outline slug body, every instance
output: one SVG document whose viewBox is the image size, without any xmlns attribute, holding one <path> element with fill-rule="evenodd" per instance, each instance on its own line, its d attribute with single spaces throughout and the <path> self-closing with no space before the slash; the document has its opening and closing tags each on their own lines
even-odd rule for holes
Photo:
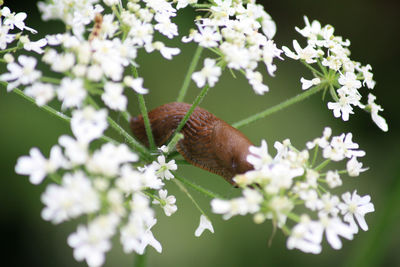
<svg viewBox="0 0 400 267">
<path fill-rule="evenodd" d="M 251 164 L 247 162 L 246 158 L 249 153 L 249 146 L 254 145 L 242 133 L 214 115 L 206 110 L 196 107 L 192 114 L 180 132 L 185 136 L 176 146 L 177 150 L 189 163 L 223 177 L 232 184 L 236 184 L 231 179 L 237 174 L 241 174 L 249 170 L 253 169 Z M 174 102 L 158 107 L 148 113 L 153 135 L 157 146 L 161 146 L 168 141 L 191 106 L 190 104 Z M 131 119 L 130 124 L 133 133 L 144 145 L 149 146 L 142 115 L 140 115 Z"/>
</svg>

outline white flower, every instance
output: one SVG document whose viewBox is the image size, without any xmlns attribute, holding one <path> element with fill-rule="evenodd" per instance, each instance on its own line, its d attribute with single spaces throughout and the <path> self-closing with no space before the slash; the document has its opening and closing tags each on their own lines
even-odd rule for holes
<svg viewBox="0 0 400 267">
<path fill-rule="evenodd" d="M 350 158 L 354 156 L 357 157 L 363 157 L 365 154 L 365 152 L 361 150 L 358 150 L 359 146 L 358 144 L 353 142 L 352 139 L 352 134 L 347 132 L 346 136 L 344 133 L 339 136 L 337 136 L 333 137 L 331 141 L 329 146 L 325 147 L 323 151 L 323 156 L 324 158 L 328 158 L 334 161 L 339 161 L 344 159 L 345 158 Z"/>
<path fill-rule="evenodd" d="M 302 77 L 300 80 L 302 84 L 302 90 L 305 90 L 311 87 L 320 83 L 322 81 L 318 78 L 315 78 L 311 80 L 307 80 Z"/>
<path fill-rule="evenodd" d="M 47 40 L 44 38 L 37 41 L 31 42 L 33 41 L 29 41 L 25 43 L 24 44 L 24 49 L 28 51 L 33 51 L 39 54 L 42 54 L 44 51 L 42 47 L 45 47 L 43 46 L 47 45 Z"/>
<path fill-rule="evenodd" d="M 250 153 L 252 153 L 247 156 L 247 161 L 251 164 L 253 165 L 256 170 L 260 170 L 265 164 L 269 164 L 272 160 L 272 158 L 268 152 L 268 149 L 267 144 L 265 140 L 262 140 L 261 145 L 260 147 L 250 146 L 249 149 Z"/>
<path fill-rule="evenodd" d="M 205 229 L 207 229 L 211 232 L 214 233 L 214 230 L 211 222 L 205 215 L 201 215 L 200 218 L 200 222 L 198 227 L 195 231 L 195 236 L 198 237 L 202 234 Z"/>
<path fill-rule="evenodd" d="M 66 77 L 61 80 L 61 84 L 59 89 L 57 90 L 58 98 L 59 100 L 63 101 L 62 108 L 80 107 L 87 94 L 86 90 L 83 86 L 83 81 L 80 79 L 75 79 L 73 80 L 67 77 Z"/>
<path fill-rule="evenodd" d="M 153 43 L 147 43 L 145 46 L 146 51 L 149 53 L 154 52 L 152 51 L 156 50 L 160 51 L 161 55 L 165 58 L 169 60 L 171 60 L 173 56 L 177 55 L 180 53 L 180 49 L 178 48 L 173 48 L 165 46 L 165 44 L 159 41 L 157 41 Z"/>
<path fill-rule="evenodd" d="M 383 111 L 383 108 L 375 103 L 376 97 L 372 94 L 370 93 L 368 96 L 368 106 L 370 107 L 371 111 L 371 115 L 372 119 L 378 127 L 382 130 L 386 132 L 388 131 L 388 125 L 386 121 L 383 117 L 378 114 L 379 111 Z"/>
<path fill-rule="evenodd" d="M 262 76 L 260 72 L 256 71 L 246 70 L 246 78 L 249 80 L 250 86 L 251 84 L 256 94 L 263 95 L 264 93 L 269 91 L 269 87 L 268 86 L 263 84 L 262 81 Z"/>
<path fill-rule="evenodd" d="M 199 43 L 200 46 L 205 47 L 214 47 L 218 46 L 218 42 L 221 41 L 222 37 L 221 37 L 220 33 L 217 32 L 215 27 L 199 27 L 199 32 L 196 31 L 193 37 L 194 41 Z"/>
<path fill-rule="evenodd" d="M 334 188 L 342 185 L 342 180 L 340 178 L 338 171 L 328 171 L 326 175 L 326 181 L 330 188 Z"/>
<path fill-rule="evenodd" d="M 125 144 L 121 144 L 117 146 L 111 143 L 105 143 L 100 149 L 95 151 L 88 161 L 86 165 L 87 169 L 91 172 L 104 175 L 110 177 L 116 176 L 119 171 L 119 166 L 124 163 L 137 161 L 139 159 L 138 155 L 131 151 Z"/>
<path fill-rule="evenodd" d="M 1 15 L 5 17 L 4 21 L 2 22 L 7 26 L 11 28 L 9 29 L 14 29 L 14 26 L 21 30 L 21 31 L 25 29 L 33 33 L 37 33 L 37 31 L 29 27 L 25 26 L 24 20 L 26 19 L 27 15 L 26 13 L 22 12 L 20 12 L 16 14 L 15 12 L 11 12 L 9 8 L 4 6 L 1 10 Z"/>
<path fill-rule="evenodd" d="M 50 154 L 50 158 L 46 159 L 37 148 L 32 148 L 30 151 L 30 156 L 23 156 L 17 159 L 17 163 L 15 169 L 16 173 L 24 175 L 29 175 L 30 182 L 34 184 L 40 184 L 46 176 L 48 174 L 53 173 L 62 167 L 66 167 L 66 161 L 62 154 L 61 148 L 56 145 L 51 148 Z"/>
<path fill-rule="evenodd" d="M 285 196 L 275 196 L 269 201 L 268 205 L 270 211 L 266 214 L 267 218 L 273 219 L 277 223 L 278 227 L 282 227 L 286 223 L 287 215 L 293 208 L 294 204 L 292 200 Z"/>
<path fill-rule="evenodd" d="M 120 178 L 116 181 L 116 185 L 125 193 L 132 193 L 141 190 L 145 188 L 160 189 L 164 184 L 155 174 L 154 168 L 148 167 L 144 169 L 146 170 L 140 171 L 135 170 L 128 164 L 124 164 L 120 169 Z"/>
<path fill-rule="evenodd" d="M 103 0 L 103 1 L 107 6 L 111 6 L 119 4 L 119 0 Z"/>
<path fill-rule="evenodd" d="M 103 265 L 105 258 L 105 253 L 111 249 L 111 241 L 107 238 L 102 237 L 97 229 L 89 226 L 88 228 L 80 225 L 75 233 L 71 234 L 68 238 L 67 242 L 74 250 L 74 257 L 77 261 L 81 261 L 86 260 L 88 266 L 93 267 L 97 267 Z"/>
<path fill-rule="evenodd" d="M 50 184 L 46 189 L 41 198 L 42 202 L 47 206 L 42 211 L 42 216 L 44 220 L 51 221 L 56 224 L 72 218 L 76 218 L 82 214 L 92 213 L 100 209 L 100 199 L 97 193 L 94 189 L 90 181 L 82 171 L 79 171 L 73 174 L 67 173 L 63 176 L 62 185 Z"/>
<path fill-rule="evenodd" d="M 59 138 L 59 144 L 65 148 L 65 154 L 70 162 L 73 166 L 77 165 L 84 164 L 88 158 L 88 143 L 79 142 L 79 141 L 72 138 L 71 136 L 64 135 Z"/>
<path fill-rule="evenodd" d="M 124 84 L 129 87 L 130 87 L 135 91 L 140 94 L 146 94 L 150 91 L 148 89 L 143 87 L 143 78 L 134 78 L 130 76 L 125 76 L 124 79 Z"/>
<path fill-rule="evenodd" d="M 25 94 L 34 98 L 38 106 L 43 106 L 54 98 L 55 93 L 53 85 L 37 82 L 31 86 L 27 87 L 24 91 Z"/>
<path fill-rule="evenodd" d="M 152 165 L 156 171 L 157 176 L 163 179 L 169 180 L 175 177 L 173 175 L 170 171 L 171 170 L 177 170 L 177 165 L 175 164 L 175 160 L 172 160 L 167 163 L 164 155 L 161 155 L 157 157 L 157 161 L 153 161 Z"/>
<path fill-rule="evenodd" d="M 71 123 L 71 127 L 72 131 L 79 142 L 84 143 L 89 143 L 94 140 L 102 136 L 103 132 L 108 127 L 107 120 L 107 110 L 103 109 L 96 111 L 92 106 L 88 106 L 81 110 L 74 110 L 72 113 Z"/>
<path fill-rule="evenodd" d="M 352 72 L 346 72 L 345 75 L 341 74 L 338 80 L 338 81 L 342 86 L 348 90 L 358 89 L 361 87 L 361 83 L 358 79 L 357 81 L 357 76 Z"/>
<path fill-rule="evenodd" d="M 178 28 L 176 24 L 171 22 L 171 21 L 168 15 L 166 14 L 158 13 L 155 15 L 155 19 L 158 23 L 154 26 L 154 29 L 158 30 L 160 33 L 166 36 L 170 39 L 174 38 L 173 37 L 178 35 Z"/>
<path fill-rule="evenodd" d="M 233 216 L 238 215 L 244 215 L 248 213 L 247 204 L 245 199 L 243 198 L 237 198 L 230 200 L 214 199 L 211 201 L 212 211 L 217 214 L 223 214 L 223 219 L 227 220 Z"/>
<path fill-rule="evenodd" d="M 320 222 L 322 225 L 325 231 L 325 233 L 327 240 L 332 247 L 332 248 L 336 249 L 340 249 L 342 246 L 341 239 L 340 241 L 339 236 L 341 236 L 349 240 L 353 239 L 353 232 L 352 228 L 348 225 L 342 222 L 338 217 L 334 217 L 332 218 L 327 215 L 323 214 L 319 215 Z"/>
<path fill-rule="evenodd" d="M 319 201 L 318 208 L 320 211 L 319 210 L 319 215 L 324 214 L 329 215 L 327 214 L 334 216 L 332 217 L 336 217 L 339 211 L 338 205 L 340 202 L 339 198 L 335 195 L 331 195 L 328 191 L 328 193 L 323 194 L 320 200 Z"/>
<path fill-rule="evenodd" d="M 355 177 L 355 176 L 359 176 L 360 173 L 365 171 L 369 169 L 367 168 L 362 168 L 362 163 L 357 161 L 357 158 L 354 156 L 347 162 L 346 167 L 347 171 L 349 175 Z"/>
<path fill-rule="evenodd" d="M 127 103 L 127 99 L 123 93 L 123 88 L 122 84 L 119 83 L 107 82 L 104 87 L 105 94 L 104 92 L 101 97 L 105 104 L 112 109 L 117 110 L 123 111 L 126 110 Z"/>
<path fill-rule="evenodd" d="M 320 222 L 316 221 L 311 221 L 307 215 L 302 215 L 301 218 L 300 223 L 294 226 L 288 239 L 286 244 L 287 244 L 288 249 L 296 248 L 304 252 L 308 253 L 319 254 L 322 249 L 321 244 L 320 244 L 322 240 L 323 228 Z"/>
<path fill-rule="evenodd" d="M 364 81 L 363 80 L 363 85 L 367 84 L 367 86 L 369 89 L 373 89 L 374 88 L 376 83 L 375 82 L 373 79 L 373 74 L 369 71 L 373 69 L 372 68 L 371 65 L 367 64 L 366 66 L 361 68 L 361 72 L 363 73 Z"/>
<path fill-rule="evenodd" d="M 286 55 L 287 56 L 291 58 L 296 60 L 300 59 L 304 60 L 307 64 L 315 63 L 317 57 L 318 59 L 319 55 L 318 51 L 314 49 L 312 45 L 308 45 L 303 49 L 302 49 L 297 41 L 298 40 L 293 40 L 293 46 L 297 54 L 293 53 L 288 47 L 284 46 L 282 48 Z"/>
<path fill-rule="evenodd" d="M 159 190 L 159 195 L 160 201 L 156 199 L 151 203 L 156 204 L 160 204 L 164 210 L 166 216 L 170 216 L 177 211 L 177 206 L 175 205 L 176 201 L 176 199 L 174 195 L 167 196 L 167 190 Z"/>
<path fill-rule="evenodd" d="M 199 88 L 203 87 L 206 83 L 207 82 L 211 88 L 212 87 L 213 87 L 218 80 L 220 75 L 221 75 L 221 69 L 218 65 L 217 67 L 214 59 L 206 58 L 204 61 L 204 66 L 201 71 L 192 73 L 192 78 L 196 83 L 196 84 Z"/>
<path fill-rule="evenodd" d="M 355 218 L 359 225 L 364 231 L 368 231 L 368 226 L 364 218 L 365 214 L 375 211 L 373 203 L 370 202 L 370 196 L 366 195 L 362 197 L 358 195 L 356 189 L 351 196 L 350 191 L 342 195 L 342 200 L 343 198 L 344 203 L 339 204 L 339 208 L 341 209 L 341 212 L 344 216 L 344 221 L 349 222 L 352 229 L 354 233 L 358 233 L 358 228 L 355 222 Z"/>
<path fill-rule="evenodd" d="M 30 84 L 34 82 L 41 77 L 41 72 L 35 69 L 37 62 L 36 58 L 26 56 L 21 54 L 18 58 L 19 65 L 15 62 L 10 62 L 12 63 L 7 64 L 7 68 L 10 73 L 5 73 L 0 76 L 0 80 L 8 82 L 7 91 L 10 91 L 15 88 L 22 84 L 22 85 L 26 85 Z"/>
</svg>

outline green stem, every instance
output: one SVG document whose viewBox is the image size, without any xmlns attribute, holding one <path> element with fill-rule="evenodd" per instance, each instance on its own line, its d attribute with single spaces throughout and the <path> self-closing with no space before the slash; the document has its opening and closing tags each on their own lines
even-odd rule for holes
<svg viewBox="0 0 400 267">
<path fill-rule="evenodd" d="M 200 212 L 202 214 L 208 218 L 204 211 L 203 210 L 200 206 L 195 200 L 184 185 L 179 180 L 175 179 L 173 179 L 173 180 L 178 187 L 179 187 L 181 191 L 185 193 L 187 196 L 193 203 Z"/>
<path fill-rule="evenodd" d="M 328 159 L 326 160 L 321 163 L 316 167 L 315 166 L 314 170 L 319 171 L 321 170 L 331 162 L 331 161 L 332 160 Z"/>
<path fill-rule="evenodd" d="M 324 76 L 321 72 L 316 69 L 304 61 L 302 60 L 299 61 L 308 68 L 314 73 L 316 73 L 320 76 Z"/>
<path fill-rule="evenodd" d="M 194 183 L 180 176 L 177 176 L 176 173 L 173 173 L 175 178 L 179 180 L 181 182 L 189 186 L 199 192 L 211 198 L 226 199 L 226 198 L 219 195 Z"/>
<path fill-rule="evenodd" d="M 12 90 L 14 93 L 35 105 L 40 109 L 45 111 L 54 116 L 64 121 L 69 123 L 71 119 L 71 118 L 66 115 L 63 113 L 58 111 L 51 107 L 47 105 L 38 106 L 36 103 L 35 99 L 32 98 L 28 96 L 22 91 L 19 89 L 16 88 Z"/>
<path fill-rule="evenodd" d="M 286 214 L 289 219 L 293 220 L 293 221 L 298 223 L 299 221 L 300 223 L 300 217 L 297 215 L 291 212 L 290 212 Z"/>
<path fill-rule="evenodd" d="M 323 88 L 325 87 L 326 83 L 324 81 L 319 84 L 305 91 L 304 92 L 284 101 L 261 112 L 253 115 L 247 118 L 233 124 L 232 125 L 233 127 L 238 128 L 242 127 L 256 121 L 264 118 L 274 113 L 292 105 L 301 101 L 318 92 Z"/>
<path fill-rule="evenodd" d="M 129 144 L 131 144 L 134 149 L 142 156 L 144 160 L 148 160 L 149 161 L 151 160 L 151 156 L 148 150 L 142 145 L 137 141 L 127 132 L 117 123 L 110 117 L 108 115 L 107 120 L 110 126 L 126 139 Z M 87 95 L 87 99 L 91 105 L 98 109 L 99 107 L 98 105 L 92 97 L 88 96 Z"/>
<path fill-rule="evenodd" d="M 40 79 L 41 81 L 50 83 L 55 84 L 60 84 L 60 79 L 55 78 L 51 77 L 47 77 L 43 76 Z"/>
<path fill-rule="evenodd" d="M 36 106 L 40 109 L 44 111 L 65 122 L 70 123 L 71 118 L 66 115 L 63 113 L 58 111 L 51 107 L 47 105 L 40 106 L 36 105 L 35 99 L 32 98 L 23 93 L 20 89 L 15 88 L 13 91 L 14 93 L 28 101 Z M 119 142 L 107 136 L 104 135 L 99 139 L 105 142 L 111 142 L 109 143 L 119 144 Z"/>
<path fill-rule="evenodd" d="M 190 64 L 187 72 L 177 98 L 177 102 L 183 102 L 185 96 L 187 92 L 191 79 L 192 74 L 194 71 L 197 65 L 201 55 L 203 49 L 204 48 L 199 45 L 196 49 L 195 53 Z"/>
<path fill-rule="evenodd" d="M 174 149 L 176 145 L 180 140 L 184 138 L 184 135 L 181 133 L 177 133 L 179 134 L 176 134 L 168 145 L 167 150 L 169 154 L 170 152 L 174 151 Z"/>
<path fill-rule="evenodd" d="M 9 52 L 13 52 L 20 48 L 21 47 L 18 46 L 14 47 L 6 49 L 0 51 L 0 55 L 1 54 Z"/>
<path fill-rule="evenodd" d="M 145 102 L 144 97 L 142 94 L 137 94 L 139 104 L 139 108 L 141 112 L 143 118 L 145 129 L 149 143 L 150 147 L 150 150 L 153 151 L 156 149 L 156 146 L 153 135 L 150 122 L 148 115 L 148 113 Z"/>
<path fill-rule="evenodd" d="M 203 99 L 207 93 L 209 89 L 210 88 L 208 84 L 202 89 L 202 90 L 199 95 L 198 95 L 190 108 L 183 118 L 175 131 L 173 136 L 171 140 L 168 145 L 169 148 L 170 146 L 170 144 L 175 137 L 181 130 L 184 126 L 187 121 L 195 109 Z"/>
<path fill-rule="evenodd" d="M 315 163 L 317 158 L 319 147 L 320 146 L 316 145 L 314 151 L 313 159 L 312 160 L 311 167 L 314 166 Z"/>
<path fill-rule="evenodd" d="M 138 254 L 135 254 L 134 261 L 134 267 L 146 267 L 147 260 L 146 249 L 142 255 Z"/>
</svg>

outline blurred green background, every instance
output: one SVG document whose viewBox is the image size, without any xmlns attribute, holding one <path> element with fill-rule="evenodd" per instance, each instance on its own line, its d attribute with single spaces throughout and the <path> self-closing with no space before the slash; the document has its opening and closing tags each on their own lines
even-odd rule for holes
<svg viewBox="0 0 400 267">
<path fill-rule="evenodd" d="M 210 214 L 216 234 L 205 233 L 198 239 L 194 235 L 200 215 L 186 196 L 179 191 L 173 183 L 168 185 L 168 190 L 177 196 L 178 212 L 170 218 L 160 214 L 159 221 L 153 232 L 163 246 L 162 255 L 149 248 L 148 266 L 378 266 L 400 266 L 400 231 L 398 226 L 400 219 L 400 180 L 399 103 L 399 53 L 399 15 L 400 1 L 370 1 L 364 0 L 342 1 L 285 0 L 281 1 L 263 1 L 265 8 L 277 23 L 278 29 L 275 40 L 279 47 L 283 45 L 291 46 L 292 38 L 302 39 L 294 30 L 295 26 L 304 27 L 303 15 L 335 27 L 335 33 L 351 40 L 352 58 L 364 64 L 371 63 L 377 84 L 373 92 L 384 109 L 383 115 L 389 123 L 389 133 L 383 133 L 372 122 L 369 115 L 358 110 L 347 123 L 335 118 L 318 95 L 274 115 L 243 128 L 243 132 L 256 144 L 265 138 L 272 148 L 273 141 L 289 138 L 296 147 L 304 147 L 305 142 L 319 136 L 325 126 L 331 126 L 335 135 L 345 132 L 353 132 L 354 139 L 368 153 L 361 161 L 371 169 L 358 178 L 344 178 L 346 190 L 358 189 L 360 195 L 370 194 L 375 205 L 376 213 L 366 215 L 370 230 L 356 235 L 353 241 L 344 241 L 343 250 L 335 251 L 326 244 L 321 255 L 311 255 L 285 249 L 286 239 L 281 232 L 276 233 L 270 248 L 267 244 L 273 230 L 270 222 L 255 226 L 250 217 L 236 217 L 228 221 L 223 221 L 221 216 Z M 0 214 L 1 266 L 87 266 L 72 259 L 72 250 L 66 243 L 66 237 L 78 226 L 76 221 L 55 226 L 42 220 L 40 214 L 43 206 L 39 198 L 46 185 L 34 186 L 28 182 L 28 178 L 16 175 L 14 169 L 17 157 L 28 154 L 30 147 L 37 146 L 46 156 L 61 134 L 70 132 L 68 125 L 39 110 L 14 94 L 0 89 Z M 265 81 L 270 87 L 270 92 L 263 96 L 256 96 L 245 80 L 239 76 L 235 80 L 227 71 L 216 87 L 212 88 L 201 105 L 226 121 L 232 123 L 277 103 L 300 92 L 300 77 L 312 77 L 300 63 L 287 59 L 283 62 L 277 61 L 278 68 L 275 79 L 265 75 Z M 145 98 L 150 109 L 164 103 L 174 101 L 194 51 L 193 44 L 180 45 L 183 52 L 172 61 L 163 60 L 157 52 L 150 56 L 141 53 L 138 60 L 140 74 L 145 80 L 144 85 L 152 92 Z M 41 21 L 34 1 L 5 1 L 12 11 L 23 11 L 28 13 L 27 24 L 43 33 L 54 33 L 62 29 L 62 23 Z M 216 176 L 190 166 L 185 166 L 179 171 L 183 176 L 227 196 L 234 196 L 238 191 Z M 133 266 L 133 255 L 124 255 L 116 237 L 112 251 L 107 254 L 106 266 Z M 183 11 L 184 15 L 176 21 L 181 24 L 179 33 L 184 36 L 192 25 L 193 11 Z M 210 200 L 193 191 L 193 195 L 208 212 Z M 132 114 L 139 114 L 136 99 L 132 97 L 128 108 Z M 199 90 L 192 83 L 186 101 L 191 102 Z M 166 41 L 171 45 L 175 42 Z"/>
</svg>

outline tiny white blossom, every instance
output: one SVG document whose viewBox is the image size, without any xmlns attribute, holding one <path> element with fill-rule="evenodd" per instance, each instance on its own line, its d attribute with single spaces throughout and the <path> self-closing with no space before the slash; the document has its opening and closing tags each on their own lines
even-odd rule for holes
<svg viewBox="0 0 400 267">
<path fill-rule="evenodd" d="M 178 48 L 174 48 L 165 46 L 165 44 L 159 41 L 157 41 L 153 43 L 147 43 L 145 46 L 146 51 L 149 53 L 154 52 L 152 51 L 156 50 L 160 51 L 161 55 L 165 58 L 169 60 L 171 60 L 173 56 L 177 55 L 180 53 L 180 49 Z"/>
<path fill-rule="evenodd" d="M 282 47 L 282 49 L 288 57 L 289 57 L 296 60 L 301 59 L 310 64 L 316 62 L 316 58 L 320 57 L 319 56 L 318 51 L 314 49 L 312 45 L 307 45 L 304 49 L 300 47 L 299 42 L 298 44 L 297 40 L 293 40 L 293 46 L 297 54 L 296 54 L 290 50 L 290 49 L 285 46 Z"/>
<path fill-rule="evenodd" d="M 168 193 L 167 190 L 159 190 L 159 196 L 160 200 L 164 202 L 165 203 L 163 203 L 156 199 L 151 203 L 155 204 L 159 204 L 163 206 L 162 207 L 166 215 L 166 216 L 170 216 L 177 211 L 177 206 L 175 205 L 176 201 L 176 200 L 175 196 L 171 195 L 168 196 L 167 193 Z"/>
<path fill-rule="evenodd" d="M 112 109 L 117 110 L 123 111 L 126 110 L 127 103 L 127 99 L 123 93 L 123 88 L 122 84 L 118 83 L 107 82 L 104 87 L 105 94 L 104 92 L 101 97 L 105 104 Z"/>
<path fill-rule="evenodd" d="M 15 88 L 22 84 L 22 85 L 26 85 L 30 84 L 34 82 L 41 77 L 41 72 L 35 69 L 36 67 L 37 61 L 35 58 L 26 56 L 21 54 L 18 58 L 18 63 L 14 62 L 7 64 L 7 68 L 10 73 L 5 73 L 0 76 L 0 80 L 8 82 L 7 91 L 10 91 Z"/>
<path fill-rule="evenodd" d="M 207 82 L 211 88 L 212 87 L 213 87 L 218 80 L 220 75 L 221 75 L 221 69 L 218 65 L 217 67 L 214 59 L 206 58 L 204 61 L 204 66 L 201 71 L 192 73 L 192 78 L 196 83 L 196 84 L 199 88 L 203 87 Z"/>
<path fill-rule="evenodd" d="M 31 41 L 24 43 L 24 49 L 28 51 L 33 51 L 39 54 L 42 54 L 44 51 L 42 47 L 46 46 L 47 44 L 47 40 L 44 38 L 37 41 L 31 42 L 33 41 Z"/>
<path fill-rule="evenodd" d="M 198 237 L 203 233 L 205 229 L 207 229 L 211 232 L 214 233 L 214 230 L 211 222 L 206 216 L 202 214 L 200 217 L 200 222 L 198 227 L 195 231 L 195 236 Z"/>
<path fill-rule="evenodd" d="M 62 106 L 63 108 L 80 107 L 87 94 L 86 90 L 83 86 L 83 80 L 79 79 L 75 79 L 73 80 L 67 77 L 66 77 L 61 80 L 61 84 L 59 89 L 57 91 L 58 99 L 62 101 L 63 102 Z"/>
<path fill-rule="evenodd" d="M 340 240 L 339 236 L 341 236 L 349 240 L 353 240 L 353 229 L 348 225 L 342 222 L 338 217 L 334 217 L 332 218 L 327 215 L 324 214 L 319 216 L 320 222 L 323 226 L 328 243 L 335 249 L 340 249 L 342 246 L 341 240 Z"/>
<path fill-rule="evenodd" d="M 349 222 L 352 229 L 354 233 L 358 233 L 358 228 L 355 222 L 355 218 L 357 220 L 358 224 L 364 231 L 368 231 L 368 226 L 364 218 L 365 214 L 375 211 L 373 203 L 370 202 L 371 199 L 369 195 L 366 195 L 362 197 L 358 195 L 356 189 L 351 196 L 350 191 L 342 195 L 342 200 L 343 198 L 344 203 L 338 204 L 341 211 L 344 216 L 344 221 Z"/>
<path fill-rule="evenodd" d="M 23 156 L 18 158 L 15 168 L 16 173 L 24 175 L 29 175 L 30 182 L 34 184 L 40 184 L 46 176 L 48 174 L 53 173 L 62 167 L 66 167 L 66 161 L 62 154 L 61 148 L 56 145 L 51 148 L 50 154 L 50 158 L 46 159 L 41 153 L 39 149 L 33 147 L 30 151 L 29 156 Z"/>
<path fill-rule="evenodd" d="M 371 111 L 371 115 L 372 119 L 378 127 L 382 130 L 386 132 L 388 131 L 388 125 L 386 121 L 383 117 L 378 114 L 379 111 L 383 111 L 383 108 L 375 103 L 376 97 L 372 94 L 370 93 L 368 96 L 368 106 L 370 107 Z"/>
<path fill-rule="evenodd" d="M 360 173 L 365 171 L 369 169 L 367 168 L 362 168 L 362 163 L 357 161 L 357 158 L 354 156 L 347 162 L 346 167 L 347 171 L 349 175 L 355 177 L 355 176 L 359 176 Z"/>
<path fill-rule="evenodd" d="M 319 254 L 322 249 L 321 244 L 323 231 L 323 227 L 319 222 L 315 221 L 311 221 L 307 215 L 302 215 L 301 218 L 300 223 L 294 226 L 288 239 L 286 244 L 287 244 L 288 249 L 296 248 L 304 252 L 308 253 Z"/>
<path fill-rule="evenodd" d="M 146 94 L 148 93 L 148 89 L 144 88 L 143 85 L 143 78 L 134 78 L 130 76 L 125 76 L 124 79 L 124 84 L 129 87 L 136 91 L 137 93 L 142 94 Z"/>
<path fill-rule="evenodd" d="M 342 185 L 342 180 L 341 180 L 338 172 L 336 171 L 328 171 L 326 175 L 326 181 L 328 184 L 330 188 L 334 188 Z"/>
<path fill-rule="evenodd" d="M 24 20 L 26 19 L 27 15 L 25 12 L 21 12 L 17 13 L 13 12 L 7 7 L 3 7 L 1 10 L 1 15 L 5 17 L 5 18 L 3 22 L 6 26 L 10 27 L 10 29 L 14 29 L 14 26 L 21 30 L 21 31 L 25 29 L 33 33 L 37 33 L 37 31 L 29 27 L 25 26 Z"/>
<path fill-rule="evenodd" d="M 302 89 L 305 90 L 311 87 L 320 83 L 322 81 L 318 78 L 315 78 L 311 80 L 306 80 L 306 79 L 302 77 L 300 80 L 302 84 Z"/>
<path fill-rule="evenodd" d="M 108 127 L 107 120 L 107 109 L 95 110 L 92 106 L 88 106 L 81 110 L 74 110 L 72 113 L 71 123 L 71 127 L 72 131 L 79 142 L 85 143 L 89 143 L 94 140 L 102 136 L 103 132 Z"/>
<path fill-rule="evenodd" d="M 217 31 L 215 27 L 199 27 L 199 32 L 196 31 L 193 37 L 194 41 L 198 43 L 199 43 L 200 46 L 207 47 L 214 47 L 218 46 L 218 42 L 222 40 L 221 36 Z"/>
<path fill-rule="evenodd" d="M 28 87 L 25 88 L 24 93 L 29 96 L 30 96 L 35 99 L 36 104 L 39 106 L 43 106 L 54 98 L 55 92 L 53 85 L 37 82 L 32 85 Z"/>
<path fill-rule="evenodd" d="M 177 170 L 177 165 L 175 164 L 175 160 L 172 160 L 167 163 L 164 155 L 161 155 L 157 157 L 157 161 L 154 161 L 152 164 L 156 171 L 156 173 L 160 178 L 168 180 L 169 180 L 175 177 L 173 175 L 170 171 L 171 170 Z"/>
<path fill-rule="evenodd" d="M 65 148 L 65 152 L 64 152 L 69 161 L 73 166 L 77 165 L 84 164 L 88 158 L 89 154 L 88 149 L 88 143 L 78 142 L 80 141 L 76 140 L 70 136 L 64 135 L 59 138 L 59 144 L 63 147 Z"/>
</svg>

